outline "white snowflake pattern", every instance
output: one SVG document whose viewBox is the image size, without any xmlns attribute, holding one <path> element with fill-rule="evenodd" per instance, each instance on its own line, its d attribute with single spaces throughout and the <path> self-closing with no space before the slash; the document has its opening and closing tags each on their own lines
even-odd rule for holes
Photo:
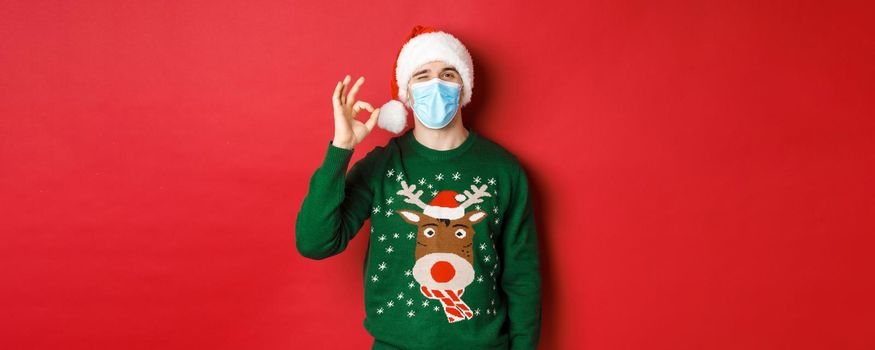
<svg viewBox="0 0 875 350">
<path fill-rule="evenodd" d="M 480 248 L 481 250 L 485 250 L 487 248 L 487 244 L 485 242 L 480 244 Z"/>
<path fill-rule="evenodd" d="M 479 176 L 475 176 L 477 177 L 474 177 L 473 182 L 477 184 L 479 184 L 481 182 L 481 178 Z"/>
<path fill-rule="evenodd" d="M 399 238 L 400 235 L 398 233 L 394 233 L 393 236 L 394 240 L 395 239 Z"/>
<path fill-rule="evenodd" d="M 404 298 L 404 293 L 402 292 L 400 292 L 397 297 L 398 300 L 400 300 Z"/>
<path fill-rule="evenodd" d="M 394 252 L 394 248 L 392 246 L 388 246 L 390 247 L 387 247 L 385 251 L 387 252 L 385 253 L 390 253 Z"/>
<path fill-rule="evenodd" d="M 386 269 L 387 267 L 387 265 L 385 261 L 383 262 L 381 262 L 378 266 L 379 270 L 381 270 L 381 271 Z"/>
<path fill-rule="evenodd" d="M 408 238 L 406 239 L 413 239 L 415 237 L 414 233 L 410 232 L 411 233 L 408 233 L 406 237 Z"/>
<path fill-rule="evenodd" d="M 381 209 L 379 208 L 382 208 L 378 205 L 374 208 L 373 209 L 373 213 L 376 214 L 380 213 Z"/>
<path fill-rule="evenodd" d="M 412 289 L 415 285 L 415 283 L 411 281 L 410 283 L 409 281 L 408 288 Z"/>
<path fill-rule="evenodd" d="M 435 176 L 435 178 L 438 182 L 439 181 L 443 180 L 444 175 L 441 173 L 440 173 Z"/>
<path fill-rule="evenodd" d="M 478 308 L 474 310 L 475 315 L 480 315 L 481 312 L 479 308 Z"/>
<path fill-rule="evenodd" d="M 481 275 L 479 276 L 478 276 L 476 280 L 478 281 L 476 282 L 483 282 L 483 276 Z"/>
<path fill-rule="evenodd" d="M 459 180 L 461 176 L 459 172 L 455 172 L 452 176 L 452 179 L 455 180 Z"/>
<path fill-rule="evenodd" d="M 488 184 L 490 185 L 494 185 L 496 182 L 497 181 L 493 178 L 491 178 L 488 180 Z"/>
<path fill-rule="evenodd" d="M 485 262 L 489 262 L 491 258 L 490 255 L 487 255 L 483 257 L 483 261 Z"/>
<path fill-rule="evenodd" d="M 496 218 L 494 221 L 495 224 L 499 224 L 500 220 L 500 218 Z"/>
<path fill-rule="evenodd" d="M 392 204 L 394 200 L 392 197 L 390 197 L 386 199 L 386 204 Z"/>
<path fill-rule="evenodd" d="M 377 282 L 379 281 L 379 277 L 377 275 L 373 275 L 371 278 L 372 283 L 373 282 Z"/>
<path fill-rule="evenodd" d="M 426 180 L 424 178 L 420 178 L 418 181 L 419 184 L 421 185 L 425 184 Z"/>
<path fill-rule="evenodd" d="M 400 172 L 396 175 L 396 181 L 401 181 L 403 178 L 403 174 L 404 173 Z"/>
<path fill-rule="evenodd" d="M 390 217 L 393 213 L 389 210 L 386 210 L 385 215 L 386 217 Z"/>
<path fill-rule="evenodd" d="M 435 311 L 439 311 L 440 309 L 440 307 L 438 306 L 434 306 L 433 310 Z"/>
<path fill-rule="evenodd" d="M 433 187 L 433 185 L 432 184 L 428 184 L 427 187 L 427 188 L 432 189 Z"/>
<path fill-rule="evenodd" d="M 427 300 L 423 300 L 422 305 L 421 303 L 422 307 L 427 307 L 429 306 L 429 302 Z"/>
<path fill-rule="evenodd" d="M 432 191 L 431 194 L 433 197 L 437 195 L 438 191 Z"/>
<path fill-rule="evenodd" d="M 377 309 L 376 312 L 378 314 L 382 314 L 384 311 L 385 310 L 381 307 Z"/>
<path fill-rule="evenodd" d="M 386 240 L 387 239 L 385 234 L 383 234 L 378 237 L 379 242 L 380 240 L 381 242 Z"/>
<path fill-rule="evenodd" d="M 408 299 L 406 303 L 407 306 L 409 306 L 413 305 L 413 299 Z"/>
<path fill-rule="evenodd" d="M 392 307 L 394 306 L 394 301 L 390 300 L 387 303 L 387 307 L 391 308 Z"/>
<path fill-rule="evenodd" d="M 394 174 L 394 169 L 389 169 L 387 173 L 387 177 L 392 177 Z"/>
<path fill-rule="evenodd" d="M 415 316 L 415 311 L 413 310 L 409 310 L 407 314 L 408 317 L 411 318 Z"/>
<path fill-rule="evenodd" d="M 408 277 L 412 275 L 411 269 L 410 271 L 409 269 L 405 271 L 405 276 L 407 276 Z"/>
<path fill-rule="evenodd" d="M 495 213 L 498 213 L 498 209 L 499 210 L 497 206 L 493 208 L 493 212 Z"/>
</svg>

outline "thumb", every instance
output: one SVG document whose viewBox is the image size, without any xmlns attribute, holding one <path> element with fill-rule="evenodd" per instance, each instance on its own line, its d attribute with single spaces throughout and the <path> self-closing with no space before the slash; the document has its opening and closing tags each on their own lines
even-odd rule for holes
<svg viewBox="0 0 875 350">
<path fill-rule="evenodd" d="M 367 128 L 369 132 L 373 129 L 377 122 L 379 117 L 380 109 L 381 108 L 378 108 L 374 109 L 370 117 L 366 122 L 365 125 Z"/>
</svg>

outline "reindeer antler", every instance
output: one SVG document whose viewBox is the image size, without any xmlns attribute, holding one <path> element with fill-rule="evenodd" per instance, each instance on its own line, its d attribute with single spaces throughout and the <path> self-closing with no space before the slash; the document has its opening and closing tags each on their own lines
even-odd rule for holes
<svg viewBox="0 0 875 350">
<path fill-rule="evenodd" d="M 476 185 L 471 185 L 471 189 L 474 191 L 473 193 L 467 190 L 464 191 L 464 195 L 468 198 L 459 206 L 465 208 L 471 205 L 483 202 L 482 197 L 491 197 L 490 193 L 486 192 L 487 185 L 483 184 L 479 189 Z"/>
<path fill-rule="evenodd" d="M 420 190 L 417 192 L 413 192 L 417 189 L 415 184 L 408 186 L 405 181 L 402 180 L 401 183 L 403 189 L 396 192 L 398 194 L 403 196 L 408 197 L 403 200 L 408 203 L 414 204 L 423 209 L 427 208 L 427 204 L 422 201 L 420 198 L 424 191 Z"/>
</svg>

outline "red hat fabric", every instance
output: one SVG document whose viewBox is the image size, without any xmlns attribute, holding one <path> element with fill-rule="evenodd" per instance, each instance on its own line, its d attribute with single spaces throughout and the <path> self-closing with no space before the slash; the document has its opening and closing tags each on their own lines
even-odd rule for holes
<svg viewBox="0 0 875 350">
<path fill-rule="evenodd" d="M 452 190 L 442 190 L 431 200 L 427 208 L 425 208 L 424 213 L 425 214 L 435 218 L 439 218 L 454 220 L 464 216 L 464 208 L 460 206 L 459 202 L 463 202 L 467 197 L 464 195 Z"/>
<path fill-rule="evenodd" d="M 404 47 L 404 45 L 398 48 L 398 52 L 396 55 L 396 60 L 393 65 L 392 72 L 392 79 L 390 79 L 390 84 L 391 94 L 392 98 L 397 100 L 399 97 L 398 93 L 399 89 L 398 82 L 395 76 L 396 72 L 398 68 L 398 62 L 397 58 L 400 57 L 401 52 Z M 416 25 L 411 31 L 407 38 L 405 39 L 404 44 L 408 42 L 413 38 L 420 34 L 434 32 L 438 31 L 433 28 L 420 25 Z"/>
</svg>

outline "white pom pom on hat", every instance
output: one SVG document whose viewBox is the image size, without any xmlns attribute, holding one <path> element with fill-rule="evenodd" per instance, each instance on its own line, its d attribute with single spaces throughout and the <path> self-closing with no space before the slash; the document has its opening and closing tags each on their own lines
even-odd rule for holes
<svg viewBox="0 0 875 350">
<path fill-rule="evenodd" d="M 455 37 L 448 33 L 429 27 L 417 25 L 412 30 L 403 46 L 399 50 L 398 56 L 394 65 L 394 79 L 391 79 L 392 100 L 388 101 L 381 107 L 378 122 L 379 127 L 396 134 L 400 133 L 407 125 L 407 107 L 410 105 L 406 87 L 415 69 L 424 64 L 434 61 L 441 61 L 454 68 L 461 74 L 463 94 L 460 106 L 465 106 L 470 102 L 473 88 L 474 76 L 472 57 L 464 45 Z"/>
<path fill-rule="evenodd" d="M 406 126 L 407 112 L 406 107 L 399 101 L 394 99 L 385 103 L 380 109 L 380 114 L 378 118 L 378 126 L 386 130 L 396 134 L 400 133 Z"/>
</svg>

